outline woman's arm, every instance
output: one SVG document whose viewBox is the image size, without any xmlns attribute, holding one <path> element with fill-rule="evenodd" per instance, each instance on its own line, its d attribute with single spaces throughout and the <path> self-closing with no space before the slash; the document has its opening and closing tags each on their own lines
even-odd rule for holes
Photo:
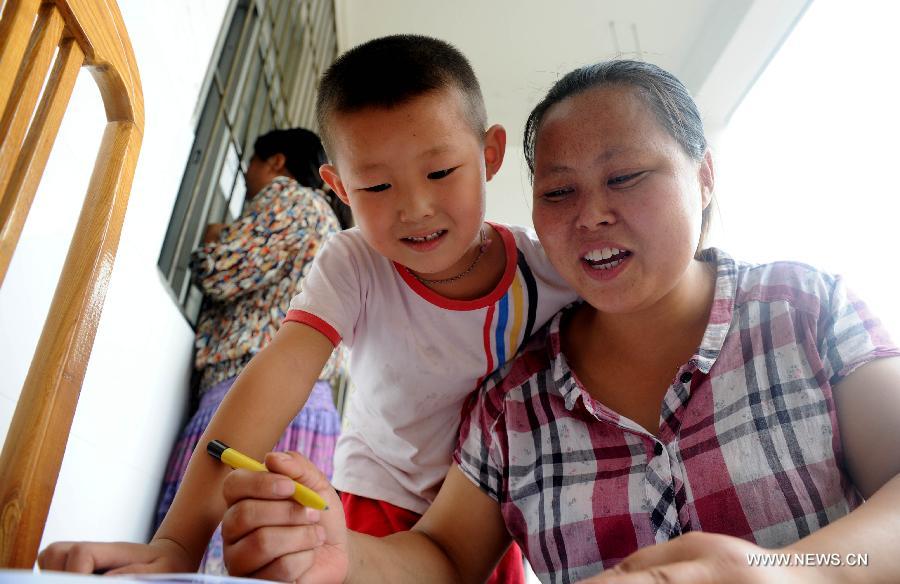
<svg viewBox="0 0 900 584">
<path fill-rule="evenodd" d="M 63 543 L 53 544 L 41 553 L 39 561 L 42 568 L 86 572 L 119 569 L 123 572 L 195 571 L 210 538 L 226 508 L 221 492 L 221 484 L 228 472 L 227 467 L 205 453 L 208 440 L 218 439 L 258 459 L 271 448 L 292 418 L 305 402 L 333 346 L 323 334 L 303 324 L 285 323 L 268 346 L 254 357 L 238 378 L 208 426 L 191 458 L 184 479 L 164 520 L 149 545 L 124 544 Z"/>
<path fill-rule="evenodd" d="M 833 392 L 846 468 L 853 482 L 868 501 L 847 516 L 804 538 L 792 547 L 802 552 L 853 554 L 869 554 L 869 568 L 847 566 L 840 570 L 844 582 L 895 582 L 900 572 L 900 494 L 900 358 L 887 358 L 873 361 L 860 367 L 835 386 Z"/>
<path fill-rule="evenodd" d="M 378 538 L 347 531 L 337 495 L 311 463 L 294 452 L 289 456 L 270 454 L 265 461 L 274 474 L 255 475 L 235 470 L 226 480 L 224 491 L 229 509 L 222 524 L 226 563 L 231 574 L 295 582 L 309 581 L 363 583 L 437 583 L 484 582 L 510 542 L 497 502 L 475 487 L 455 465 L 451 468 L 436 500 L 412 530 Z M 286 475 L 319 491 L 331 505 L 327 511 L 317 512 L 302 508 L 286 496 L 276 495 L 276 485 L 285 481 Z"/>
</svg>

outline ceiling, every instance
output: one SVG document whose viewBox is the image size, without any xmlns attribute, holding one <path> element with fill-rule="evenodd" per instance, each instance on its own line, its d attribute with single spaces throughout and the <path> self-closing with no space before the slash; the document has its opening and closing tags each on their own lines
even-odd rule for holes
<svg viewBox="0 0 900 584">
<path fill-rule="evenodd" d="M 343 50 L 381 35 L 415 32 L 444 39 L 457 46 L 470 59 L 483 89 L 490 123 L 502 123 L 509 132 L 509 151 L 506 166 L 522 164 L 511 158 L 521 157 L 521 132 L 528 113 L 555 80 L 577 66 L 618 56 L 652 61 L 680 77 L 697 100 L 712 144 L 732 112 L 812 0 L 558 0 L 552 3 L 538 0 L 335 0 L 339 49 Z M 527 208 L 507 214 L 508 201 L 504 200 L 504 211 L 492 214 L 490 198 L 487 216 L 512 222 L 531 222 Z M 507 189 L 520 192 L 528 186 L 514 171 L 506 174 Z"/>
</svg>

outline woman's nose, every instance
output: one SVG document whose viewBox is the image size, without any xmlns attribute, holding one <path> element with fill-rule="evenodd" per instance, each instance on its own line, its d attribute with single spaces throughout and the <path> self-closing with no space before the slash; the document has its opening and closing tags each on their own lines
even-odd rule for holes
<svg viewBox="0 0 900 584">
<path fill-rule="evenodd" d="M 617 220 L 617 214 L 613 206 L 609 196 L 605 189 L 597 189 L 580 198 L 580 207 L 578 210 L 577 227 L 592 230 L 604 225 L 609 225 L 614 224 Z"/>
</svg>

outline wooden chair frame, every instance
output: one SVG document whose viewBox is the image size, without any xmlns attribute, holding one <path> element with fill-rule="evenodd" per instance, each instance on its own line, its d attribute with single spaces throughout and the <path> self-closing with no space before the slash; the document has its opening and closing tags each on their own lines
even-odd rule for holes
<svg viewBox="0 0 900 584">
<path fill-rule="evenodd" d="M 81 67 L 88 67 L 98 85 L 106 111 L 107 123 L 82 210 L 38 345 L 23 387 L 0 459 L 0 568 L 31 568 L 35 562 L 110 278 L 143 133 L 143 97 L 134 54 L 116 0 L 7 0 L 0 18 L 0 246 L 0 280 L 2 284 Z"/>
</svg>

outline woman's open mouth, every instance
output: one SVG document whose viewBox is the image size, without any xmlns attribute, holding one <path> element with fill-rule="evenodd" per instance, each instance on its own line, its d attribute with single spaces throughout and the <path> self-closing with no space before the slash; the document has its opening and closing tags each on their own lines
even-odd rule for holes
<svg viewBox="0 0 900 584">
<path fill-rule="evenodd" d="M 592 250 L 583 255 L 581 259 L 586 269 L 592 272 L 596 272 L 596 276 L 606 277 L 610 277 L 617 273 L 619 267 L 633 254 L 630 251 L 612 247 L 605 247 L 598 249 Z"/>
</svg>

